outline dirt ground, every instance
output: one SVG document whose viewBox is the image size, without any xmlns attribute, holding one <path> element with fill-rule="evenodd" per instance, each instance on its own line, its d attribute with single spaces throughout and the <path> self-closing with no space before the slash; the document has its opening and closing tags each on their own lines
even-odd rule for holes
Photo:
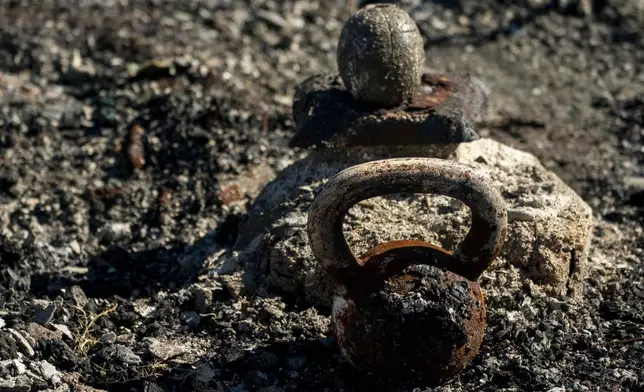
<svg viewBox="0 0 644 392">
<path fill-rule="evenodd" d="M 120 0 L 102 1 L 4 0 L 0 2 L 0 391 L 325 391 L 382 390 L 344 362 L 328 331 L 329 309 L 311 307 L 300 298 L 287 297 L 266 288 L 247 295 L 237 280 L 221 272 L 218 262 L 233 245 L 256 190 L 301 153 L 286 146 L 294 130 L 291 115 L 293 87 L 312 74 L 336 71 L 335 50 L 342 24 L 363 1 L 266 0 Z M 408 0 L 400 2 L 418 24 L 425 38 L 427 68 L 439 71 L 473 73 L 487 82 L 493 94 L 477 131 L 483 135 L 536 155 L 592 207 L 596 217 L 588 276 L 574 297 L 550 297 L 522 281 L 512 297 L 488 293 L 488 332 L 481 352 L 470 368 L 440 387 L 406 386 L 404 390 L 468 391 L 644 391 L 644 3 L 638 0 L 477 0 L 433 1 Z M 482 288 L 504 282 L 497 274 L 482 278 Z"/>
</svg>

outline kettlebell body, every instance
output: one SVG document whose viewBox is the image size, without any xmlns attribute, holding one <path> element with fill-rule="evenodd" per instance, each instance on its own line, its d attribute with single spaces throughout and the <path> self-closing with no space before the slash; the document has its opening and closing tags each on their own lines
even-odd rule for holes
<svg viewBox="0 0 644 392">
<path fill-rule="evenodd" d="M 486 308 L 482 292 L 478 282 L 469 280 L 444 268 L 452 262 L 453 256 L 448 252 L 423 241 L 396 241 L 383 244 L 371 250 L 362 261 L 363 274 L 360 283 L 348 284 L 346 296 L 335 296 L 332 313 L 332 328 L 344 356 L 355 366 L 376 374 L 393 374 L 405 379 L 413 378 L 416 372 L 422 373 L 425 378 L 440 379 L 454 375 L 466 367 L 476 355 L 484 337 Z"/>
<path fill-rule="evenodd" d="M 378 377 L 440 381 L 462 371 L 476 356 L 485 335 L 486 309 L 482 291 L 477 280 L 499 252 L 506 236 L 507 214 L 503 200 L 497 190 L 491 187 L 487 178 L 468 166 L 445 160 L 428 158 L 403 158 L 369 162 L 343 170 L 327 182 L 312 204 L 307 227 L 313 253 L 336 283 L 337 294 L 333 304 L 331 325 L 339 346 L 346 359 L 356 367 Z M 418 192 L 440 194 L 453 197 L 465 203 L 472 211 L 472 227 L 454 254 L 424 241 L 403 240 L 381 244 L 359 258 L 353 255 L 342 232 L 344 217 L 348 210 L 359 201 L 380 195 Z"/>
</svg>

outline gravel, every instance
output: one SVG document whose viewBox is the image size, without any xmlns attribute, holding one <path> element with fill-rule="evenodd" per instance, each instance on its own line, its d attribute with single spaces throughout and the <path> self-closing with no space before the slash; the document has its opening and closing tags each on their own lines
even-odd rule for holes
<svg viewBox="0 0 644 392">
<path fill-rule="evenodd" d="M 336 73 L 335 49 L 343 23 L 361 2 L 294 0 L 100 2 L 16 0 L 0 4 L 0 390 L 102 391 L 224 391 L 379 390 L 345 362 L 329 333 L 329 308 L 312 306 L 301 294 L 284 295 L 249 278 L 231 262 L 232 249 L 251 202 L 272 177 L 302 155 L 286 145 L 295 131 L 290 112 L 295 85 L 313 74 Z M 488 107 L 475 128 L 480 134 L 533 154 L 575 190 L 593 210 L 594 220 L 586 279 L 562 295 L 552 295 L 523 277 L 513 265 L 499 265 L 480 280 L 489 305 L 486 340 L 471 367 L 441 386 L 416 386 L 417 390 L 450 391 L 570 391 L 643 391 L 644 323 L 643 163 L 644 63 L 644 12 L 639 1 L 483 1 L 429 2 L 413 0 L 399 2 L 418 24 L 425 41 L 427 71 L 471 72 L 492 87 Z M 167 359 L 151 354 L 149 338 L 182 349 Z M 40 320 L 52 336 L 32 336 L 35 315 L 53 303 L 56 310 Z"/>
</svg>

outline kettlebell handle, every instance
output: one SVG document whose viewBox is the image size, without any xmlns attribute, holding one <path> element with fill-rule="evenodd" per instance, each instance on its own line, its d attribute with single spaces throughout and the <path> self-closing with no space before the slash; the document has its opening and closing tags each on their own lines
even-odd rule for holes
<svg viewBox="0 0 644 392">
<path fill-rule="evenodd" d="M 345 238 L 343 231 L 344 218 L 349 209 L 360 201 L 379 196 L 402 193 L 424 193 L 448 196 L 459 200 L 470 208 L 472 215 L 472 225 L 467 235 L 453 255 L 457 265 L 447 267 L 454 272 L 475 282 L 497 256 L 505 240 L 507 229 L 507 213 L 504 201 L 499 192 L 490 184 L 490 180 L 472 167 L 447 160 L 430 158 L 401 158 L 367 162 L 343 170 L 329 180 L 313 201 L 308 217 L 307 228 L 310 245 L 314 255 L 338 284 L 343 285 L 358 274 L 361 264 L 353 254 Z"/>
</svg>

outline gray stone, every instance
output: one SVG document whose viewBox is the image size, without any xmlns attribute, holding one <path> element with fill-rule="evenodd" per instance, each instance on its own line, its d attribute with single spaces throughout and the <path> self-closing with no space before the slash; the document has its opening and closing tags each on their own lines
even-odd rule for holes
<svg viewBox="0 0 644 392">
<path fill-rule="evenodd" d="M 56 305 L 53 303 L 51 303 L 48 305 L 43 309 L 38 310 L 36 313 L 34 317 L 34 321 L 39 324 L 41 325 L 45 325 L 51 321 L 54 315 L 56 309 Z"/>
<path fill-rule="evenodd" d="M 117 337 L 115 333 L 113 332 L 108 332 L 104 334 L 103 334 L 99 340 L 101 343 L 106 344 L 114 344 L 116 341 Z"/>
<path fill-rule="evenodd" d="M 49 380 L 53 382 L 55 381 L 59 381 L 59 373 L 57 369 L 52 365 L 46 361 L 42 361 L 38 363 L 38 367 L 40 371 L 40 373 L 44 379 Z"/>
<path fill-rule="evenodd" d="M 474 142 L 461 144 L 449 158 L 475 167 L 485 173 L 505 198 L 509 215 L 508 238 L 501 252 L 501 258 L 519 269 L 524 277 L 537 284 L 546 285 L 555 290 L 563 289 L 570 278 L 580 279 L 584 276 L 592 219 L 592 210 L 577 194 L 554 174 L 543 167 L 536 157 L 489 139 L 482 139 Z M 343 169 L 365 161 L 403 156 L 427 156 L 415 146 L 405 150 L 353 148 L 334 155 L 322 152 L 313 152 L 282 171 L 275 180 L 266 186 L 249 211 L 249 218 L 242 230 L 236 246 L 237 256 L 246 273 L 256 277 L 255 282 L 264 282 L 290 293 L 302 292 L 312 304 L 329 305 L 334 287 L 310 252 L 306 230 L 308 212 L 316 190 L 330 177 Z M 435 195 L 393 195 L 366 200 L 353 207 L 346 216 L 344 228 L 347 239 L 355 254 L 360 255 L 380 243 L 402 239 L 416 239 L 426 241 L 452 251 L 467 233 L 471 220 L 468 208 L 454 199 Z"/>
<path fill-rule="evenodd" d="M 50 323 L 49 325 L 61 333 L 68 338 L 73 340 L 74 336 L 68 326 L 62 324 Z"/>
<path fill-rule="evenodd" d="M 131 228 L 129 223 L 122 223 L 116 222 L 102 228 L 99 233 L 99 236 L 101 243 L 109 243 L 116 242 L 131 236 Z"/>
<path fill-rule="evenodd" d="M 84 308 L 88 303 L 89 302 L 86 296 L 86 295 L 80 286 L 76 285 L 75 285 L 71 287 L 70 291 L 74 301 L 75 305 L 81 308 Z"/>
<path fill-rule="evenodd" d="M 28 375 L 24 374 L 19 376 L 10 378 L 5 380 L 0 378 L 0 391 L 17 392 L 29 392 L 32 390 L 31 387 L 32 382 Z"/>
<path fill-rule="evenodd" d="M 8 328 L 7 330 L 11 335 L 16 344 L 22 353 L 28 357 L 32 357 L 36 354 L 32 346 L 24 336 L 14 329 Z"/>
<path fill-rule="evenodd" d="M 195 310 L 201 314 L 205 314 L 210 310 L 212 303 L 213 291 L 211 289 L 197 285 L 196 284 L 194 288 L 195 302 Z"/>
<path fill-rule="evenodd" d="M 200 324 L 201 318 L 196 312 L 192 311 L 185 311 L 187 312 L 182 312 L 180 315 L 180 319 L 183 324 L 185 324 L 189 326 L 196 326 Z"/>
<path fill-rule="evenodd" d="M 26 372 L 26 367 L 22 361 L 17 359 L 14 359 L 12 362 L 17 375 L 20 375 Z"/>
<path fill-rule="evenodd" d="M 141 358 L 133 353 L 131 349 L 119 344 L 115 344 L 104 347 L 100 352 L 101 357 L 108 361 L 117 361 L 129 364 L 130 365 L 137 365 L 143 362 L 142 361 Z"/>
<path fill-rule="evenodd" d="M 147 338 L 146 340 L 148 352 L 156 359 L 163 361 L 179 356 L 186 352 L 186 347 L 181 344 L 175 342 L 153 339 L 155 338 Z"/>
</svg>

